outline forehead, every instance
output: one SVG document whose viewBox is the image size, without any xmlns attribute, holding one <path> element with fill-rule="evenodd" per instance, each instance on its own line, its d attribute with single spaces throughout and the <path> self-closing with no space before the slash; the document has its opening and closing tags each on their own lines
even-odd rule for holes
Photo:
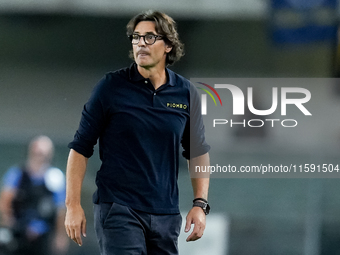
<svg viewBox="0 0 340 255">
<path fill-rule="evenodd" d="M 134 30 L 134 32 L 142 34 L 149 32 L 151 32 L 156 33 L 155 22 L 151 21 L 142 21 L 140 22 L 136 25 L 136 26 Z"/>
</svg>

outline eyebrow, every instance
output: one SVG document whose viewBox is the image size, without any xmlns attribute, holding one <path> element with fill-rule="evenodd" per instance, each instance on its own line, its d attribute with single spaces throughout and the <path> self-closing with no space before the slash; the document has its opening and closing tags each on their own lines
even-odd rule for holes
<svg viewBox="0 0 340 255">
<path fill-rule="evenodd" d="M 150 31 L 145 33 L 146 34 L 150 34 L 157 35 L 157 33 Z M 137 31 L 134 31 L 133 34 L 141 34 Z"/>
</svg>

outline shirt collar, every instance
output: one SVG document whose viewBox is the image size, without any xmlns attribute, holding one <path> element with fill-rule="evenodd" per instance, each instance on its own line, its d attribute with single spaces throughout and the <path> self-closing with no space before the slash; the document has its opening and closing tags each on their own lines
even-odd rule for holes
<svg viewBox="0 0 340 255">
<path fill-rule="evenodd" d="M 137 68 L 137 64 L 135 62 L 131 64 L 129 70 L 129 79 L 136 82 L 139 81 L 145 80 L 145 78 L 139 73 Z M 169 69 L 167 68 L 166 67 L 166 71 L 168 79 L 168 80 L 166 84 L 167 85 L 171 86 L 175 86 L 176 84 L 176 80 L 175 73 Z"/>
</svg>

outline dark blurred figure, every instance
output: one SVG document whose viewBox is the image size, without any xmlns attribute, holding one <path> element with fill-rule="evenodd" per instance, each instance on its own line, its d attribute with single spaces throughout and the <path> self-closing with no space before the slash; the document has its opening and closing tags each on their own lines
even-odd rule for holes
<svg viewBox="0 0 340 255">
<path fill-rule="evenodd" d="M 64 204 L 65 198 L 65 180 L 64 175 L 61 170 L 50 165 L 54 152 L 54 147 L 52 141 L 47 136 L 38 136 L 31 141 L 28 148 L 27 162 L 21 166 L 11 167 L 4 176 L 3 187 L 0 198 L 0 208 L 2 215 L 2 227 L 0 231 L 0 241 L 4 250 L 9 254 L 18 255 L 36 255 L 65 254 L 68 246 L 68 240 L 64 230 L 64 220 L 65 208 Z"/>
</svg>

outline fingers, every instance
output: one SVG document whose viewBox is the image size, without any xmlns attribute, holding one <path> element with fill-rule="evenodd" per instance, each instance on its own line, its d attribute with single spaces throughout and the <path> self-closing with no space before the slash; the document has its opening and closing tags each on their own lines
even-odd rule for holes
<svg viewBox="0 0 340 255">
<path fill-rule="evenodd" d="M 69 229 L 66 224 L 65 222 L 65 229 L 68 237 L 71 237 L 71 234 Z"/>
<path fill-rule="evenodd" d="M 192 219 L 188 216 L 187 215 L 185 230 L 186 233 L 190 231 L 192 222 Z"/>
<path fill-rule="evenodd" d="M 81 232 L 81 227 L 74 224 L 71 224 L 66 226 L 66 230 L 67 234 L 70 238 L 72 240 L 77 244 L 80 246 L 82 245 Z"/>
<path fill-rule="evenodd" d="M 86 237 L 86 218 L 81 213 L 78 217 L 79 214 L 74 213 L 74 214 L 70 212 L 68 215 L 68 213 L 66 214 L 65 225 L 66 232 L 70 239 L 71 239 L 77 244 L 80 246 L 83 244 L 81 235 L 82 236 Z"/>
<path fill-rule="evenodd" d="M 86 220 L 83 220 L 82 225 L 82 234 L 85 238 L 86 236 Z"/>
<path fill-rule="evenodd" d="M 197 240 L 201 238 L 205 229 L 205 215 L 202 209 L 198 207 L 195 207 L 191 209 L 186 218 L 186 221 L 185 232 L 189 232 L 191 228 L 191 224 L 194 224 L 194 227 L 192 233 L 187 237 L 186 241 L 188 242 Z"/>
<path fill-rule="evenodd" d="M 194 223 L 194 228 L 191 234 L 187 237 L 186 241 L 188 242 L 191 241 L 195 241 L 199 239 L 203 236 L 203 234 L 205 227 L 202 223 L 196 223 L 195 225 Z"/>
<path fill-rule="evenodd" d="M 75 233 L 74 239 L 73 240 L 80 246 L 82 245 L 81 230 L 80 226 L 79 228 L 75 229 L 74 233 Z"/>
</svg>

